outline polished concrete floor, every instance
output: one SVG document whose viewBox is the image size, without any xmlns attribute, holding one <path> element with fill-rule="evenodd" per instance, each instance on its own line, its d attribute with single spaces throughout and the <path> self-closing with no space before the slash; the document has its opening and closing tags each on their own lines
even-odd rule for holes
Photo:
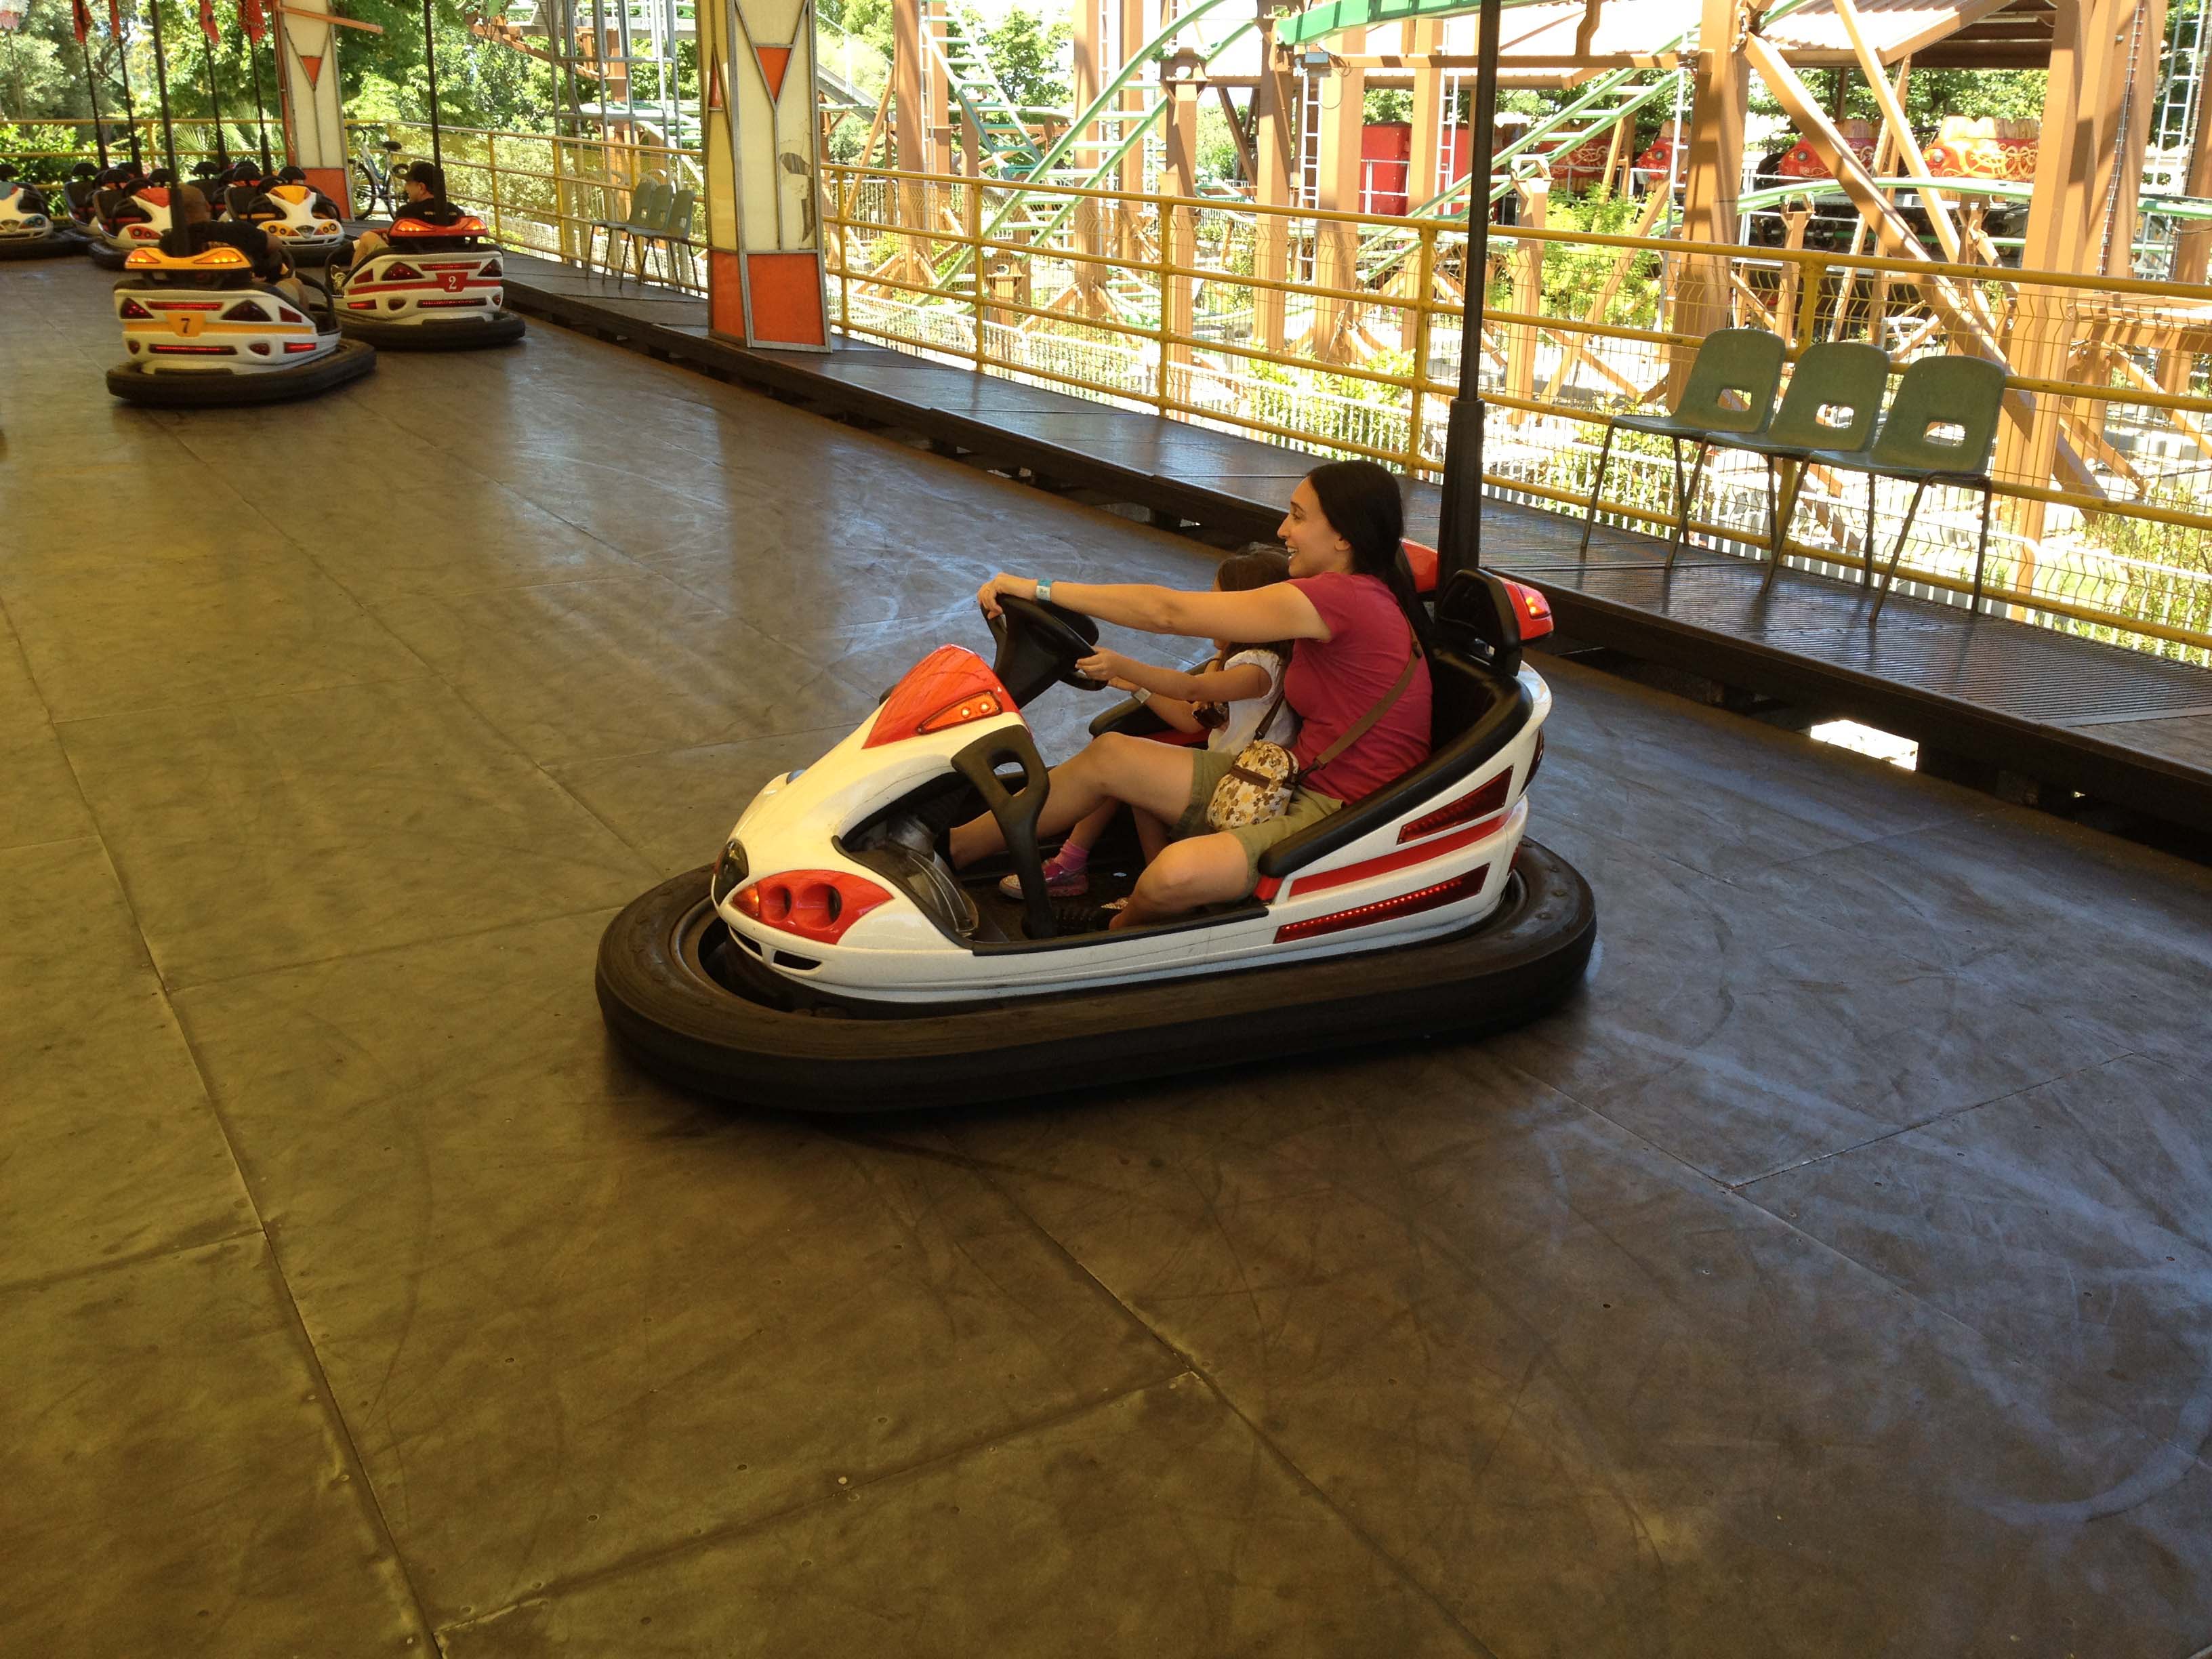
<svg viewBox="0 0 2212 1659">
<path fill-rule="evenodd" d="M 0 1650 L 13 1655 L 902 1655 L 2193 1656 L 2212 1643 L 2211 877 L 2192 866 L 1564 664 L 1534 826 L 1597 890 L 1602 952 L 1578 1001 L 1517 1035 L 938 1118 L 849 1124 L 731 1115 L 652 1084 L 608 1050 L 591 994 L 592 945 L 612 910 L 659 875 L 702 861 L 761 775 L 806 758 L 927 646 L 981 638 L 967 595 L 990 568 L 1202 582 L 1190 544 L 550 329 L 499 356 L 399 359 L 325 402 L 262 412 L 157 416 L 112 406 L 99 380 L 115 343 L 99 272 L 54 264 L 0 269 Z"/>
</svg>

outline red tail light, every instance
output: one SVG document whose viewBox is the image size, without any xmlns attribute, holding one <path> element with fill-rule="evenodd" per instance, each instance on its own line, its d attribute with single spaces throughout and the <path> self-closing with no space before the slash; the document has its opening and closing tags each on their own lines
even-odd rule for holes
<svg viewBox="0 0 2212 1659">
<path fill-rule="evenodd" d="M 1286 924 L 1276 930 L 1276 942 L 1285 942 L 1340 932 L 1449 905 L 1480 893 L 1490 866 L 1484 865 L 1436 884 L 1346 910 Z"/>
<path fill-rule="evenodd" d="M 423 272 L 404 262 L 396 262 L 377 273 L 377 279 L 380 281 L 422 281 Z"/>
<path fill-rule="evenodd" d="M 870 748 L 1013 712 L 1014 703 L 989 667 L 974 652 L 948 645 L 931 653 L 905 676 L 884 702 L 864 746 Z"/>
<path fill-rule="evenodd" d="M 271 320 L 269 312 L 257 301 L 248 301 L 235 304 L 224 314 L 227 320 L 240 322 L 268 322 Z"/>
<path fill-rule="evenodd" d="M 836 944 L 850 927 L 875 908 L 890 901 L 890 893 L 869 880 L 842 872 L 796 871 L 762 878 L 740 890 L 732 901 L 742 914 L 766 925 L 816 942 Z"/>
<path fill-rule="evenodd" d="M 1452 827 L 1492 816 L 1504 807 L 1510 787 L 1512 775 L 1510 768 L 1479 789 L 1403 826 L 1398 838 L 1401 844 L 1419 840 Z"/>
<path fill-rule="evenodd" d="M 283 349 L 287 355 L 296 355 L 313 352 L 317 348 L 317 342 L 285 342 Z"/>
<path fill-rule="evenodd" d="M 136 299 L 126 299 L 119 309 L 118 315 L 121 319 L 151 319 L 153 313 L 144 305 Z"/>
<path fill-rule="evenodd" d="M 1554 626 L 1552 608 L 1547 597 L 1538 589 L 1505 578 L 1504 584 L 1514 599 L 1521 638 L 1525 642 L 1552 634 Z"/>
</svg>

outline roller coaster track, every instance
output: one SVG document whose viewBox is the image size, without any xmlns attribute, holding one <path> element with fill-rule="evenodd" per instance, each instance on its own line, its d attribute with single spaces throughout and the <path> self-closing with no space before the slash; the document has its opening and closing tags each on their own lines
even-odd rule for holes
<svg viewBox="0 0 2212 1659">
<path fill-rule="evenodd" d="M 1000 178 L 1028 179 L 1039 172 L 1044 158 L 1019 111 L 999 79 L 981 42 L 971 39 L 960 13 L 945 0 L 923 0 L 923 35 L 956 100 L 977 137 L 982 167 Z"/>
</svg>

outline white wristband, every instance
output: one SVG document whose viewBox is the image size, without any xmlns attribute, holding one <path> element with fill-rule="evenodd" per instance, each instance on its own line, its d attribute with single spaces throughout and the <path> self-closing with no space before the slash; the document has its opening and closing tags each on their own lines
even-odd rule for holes
<svg viewBox="0 0 2212 1659">
<path fill-rule="evenodd" d="M 1148 689 L 1139 686 L 1135 689 L 1132 694 L 1134 701 L 1141 706 L 1149 702 L 1152 694 Z"/>
<path fill-rule="evenodd" d="M 1050 598 L 1053 583 L 1051 579 L 1042 579 L 1036 581 L 1034 590 L 1034 597 L 1037 603 L 1051 603 Z"/>
</svg>

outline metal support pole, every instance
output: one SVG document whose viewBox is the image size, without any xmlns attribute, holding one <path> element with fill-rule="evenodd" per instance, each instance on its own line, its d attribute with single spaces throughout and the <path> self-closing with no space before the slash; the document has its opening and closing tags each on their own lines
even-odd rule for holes
<svg viewBox="0 0 2212 1659">
<path fill-rule="evenodd" d="M 97 96 L 97 89 L 88 37 L 79 40 L 86 75 L 92 112 L 95 141 L 101 168 L 104 172 L 109 165 L 107 148 Z"/>
<path fill-rule="evenodd" d="M 1480 568 L 1484 406 L 1480 395 L 1481 322 L 1487 281 L 1488 234 L 1502 0 L 1483 0 L 1480 11 L 1477 68 L 1472 116 L 1468 241 L 1463 273 L 1464 300 L 1460 387 L 1449 407 L 1439 536 L 1438 593 L 1458 570 Z"/>
<path fill-rule="evenodd" d="M 189 229 L 177 204 L 183 181 L 179 172 L 167 78 L 160 5 L 156 0 L 148 7 L 151 21 L 154 57 L 161 110 L 161 123 L 166 164 L 171 177 L 170 197 L 173 206 L 170 214 L 170 228 L 161 242 L 165 252 L 181 258 L 191 254 Z"/>
<path fill-rule="evenodd" d="M 127 137 L 132 165 L 143 166 L 140 136 L 135 110 L 135 102 L 128 64 L 128 45 L 126 36 L 118 30 L 114 34 L 119 76 L 125 100 Z M 112 25 L 119 23 L 119 10 L 111 15 Z"/>
<path fill-rule="evenodd" d="M 216 151 L 218 165 L 227 170 L 229 161 L 223 131 L 223 119 L 218 88 L 212 59 L 211 43 L 203 33 L 202 44 L 204 69 L 206 78 L 210 109 L 213 114 L 216 139 Z"/>
<path fill-rule="evenodd" d="M 252 76 L 256 118 L 256 134 L 261 167 L 265 177 L 272 170 L 265 110 L 258 70 L 258 46 L 249 34 L 245 41 Z M 276 25 L 282 27 L 281 13 Z"/>
<path fill-rule="evenodd" d="M 441 125 L 431 0 L 423 0 L 422 8 L 431 131 L 434 164 L 442 168 Z"/>
</svg>

